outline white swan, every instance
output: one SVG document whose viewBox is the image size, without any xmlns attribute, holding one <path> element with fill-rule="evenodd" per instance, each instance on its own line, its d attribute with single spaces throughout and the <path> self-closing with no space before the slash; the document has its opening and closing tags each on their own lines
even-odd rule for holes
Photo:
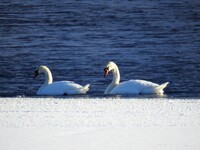
<svg viewBox="0 0 200 150">
<path fill-rule="evenodd" d="M 40 66 L 35 70 L 34 74 L 34 78 L 40 74 L 40 73 L 44 73 L 46 78 L 45 82 L 44 83 L 39 89 L 37 92 L 37 95 L 52 95 L 50 96 L 57 95 L 64 95 L 81 94 L 86 94 L 86 93 L 89 89 L 90 84 L 85 85 L 84 87 L 80 85 L 75 83 L 72 81 L 63 81 L 53 82 L 53 78 L 51 72 L 47 66 Z"/>
<path fill-rule="evenodd" d="M 107 74 L 108 76 L 109 71 L 112 71 L 113 73 L 113 79 L 111 83 L 109 84 L 104 93 L 107 94 L 162 94 L 164 93 L 163 89 L 167 86 L 169 82 L 164 83 L 160 85 L 158 85 L 158 84 L 143 80 L 131 80 L 120 83 L 120 75 L 119 70 L 117 66 L 114 62 L 108 62 L 108 63 L 104 69 L 105 73 L 104 78 Z"/>
</svg>

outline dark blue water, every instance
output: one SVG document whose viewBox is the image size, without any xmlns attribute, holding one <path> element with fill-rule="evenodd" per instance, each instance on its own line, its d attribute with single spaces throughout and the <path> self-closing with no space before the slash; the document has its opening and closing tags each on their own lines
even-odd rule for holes
<svg viewBox="0 0 200 150">
<path fill-rule="evenodd" d="M 116 62 L 119 67 L 121 75 L 121 81 L 132 79 L 142 79 L 152 81 L 157 83 L 170 82 L 169 86 L 165 90 L 167 96 L 172 97 L 200 97 L 200 0 L 158 0 L 154 1 L 138 0 L 115 0 L 111 1 L 103 0 L 87 0 L 83 1 L 79 0 L 48 0 L 44 1 L 40 0 L 20 1 L 13 0 L 9 1 L 5 0 L 1 0 L 0 5 L 0 92 L 0 97 L 21 95 L 28 96 L 36 96 L 36 92 L 44 80 L 44 76 L 40 75 L 37 79 L 32 79 L 34 70 L 40 65 L 47 65 L 51 70 L 55 81 L 64 80 L 70 80 L 83 85 L 91 82 L 91 89 L 87 96 L 92 97 L 103 96 L 103 92 L 111 80 L 112 74 L 107 79 L 103 78 L 103 69 L 106 63 L 111 60 Z"/>
</svg>

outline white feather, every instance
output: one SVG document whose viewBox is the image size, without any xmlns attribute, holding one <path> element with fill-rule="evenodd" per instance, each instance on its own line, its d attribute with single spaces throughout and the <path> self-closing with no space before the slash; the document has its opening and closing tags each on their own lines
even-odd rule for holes
<svg viewBox="0 0 200 150">
<path fill-rule="evenodd" d="M 113 72 L 113 79 L 111 83 L 108 86 L 105 91 L 105 94 L 162 94 L 164 93 L 163 89 L 168 85 L 168 82 L 165 83 L 160 85 L 149 81 L 141 80 L 131 80 L 123 82 L 120 83 L 120 75 L 119 70 L 117 66 L 114 62 L 110 62 L 105 66 L 110 69 L 108 70 Z"/>
<path fill-rule="evenodd" d="M 43 84 L 37 92 L 38 95 L 52 95 L 50 96 L 57 95 L 64 95 L 81 94 L 87 94 L 85 93 L 89 90 L 89 86 L 91 86 L 88 84 L 85 86 L 84 87 L 72 81 L 61 81 L 53 82 L 52 74 L 48 68 L 49 67 L 44 66 L 40 66 L 38 69 L 38 72 L 41 73 L 45 73 L 46 79 L 45 83 Z"/>
</svg>

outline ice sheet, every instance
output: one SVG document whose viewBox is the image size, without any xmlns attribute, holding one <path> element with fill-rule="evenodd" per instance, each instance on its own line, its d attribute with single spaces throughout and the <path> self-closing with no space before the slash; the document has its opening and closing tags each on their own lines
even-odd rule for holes
<svg viewBox="0 0 200 150">
<path fill-rule="evenodd" d="M 196 99 L 167 99 L 163 98 L 157 99 L 125 99 L 115 98 L 91 99 L 45 98 L 0 98 L 0 149 L 3 150 L 28 150 L 41 150 L 63 150 L 67 149 L 76 150 L 107 150 L 120 150 L 124 149 L 129 150 L 135 149 L 140 150 L 175 150 L 179 149 L 184 150 L 195 150 L 200 149 L 200 100 Z"/>
</svg>

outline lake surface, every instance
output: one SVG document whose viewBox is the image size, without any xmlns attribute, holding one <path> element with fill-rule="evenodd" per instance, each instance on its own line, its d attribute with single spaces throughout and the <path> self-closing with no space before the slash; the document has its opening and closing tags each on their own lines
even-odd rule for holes
<svg viewBox="0 0 200 150">
<path fill-rule="evenodd" d="M 112 78 L 111 73 L 105 80 L 103 69 L 108 61 L 112 60 L 118 64 L 121 75 L 121 81 L 125 81 L 131 79 L 143 79 L 158 83 L 170 82 L 169 86 L 164 90 L 168 97 L 193 97 L 200 98 L 200 0 L 158 0 L 154 1 L 136 0 L 115 0 L 111 1 L 103 0 L 87 0 L 83 1 L 65 0 L 52 0 L 42 1 L 38 0 L 24 1 L 11 0 L 11 1 L 2 0 L 0 3 L 0 91 L 0 97 L 35 96 L 38 89 L 44 81 L 44 75 L 40 75 L 37 79 L 32 79 L 34 70 L 40 65 L 47 65 L 51 70 L 55 81 L 64 80 L 74 81 L 82 85 L 91 84 L 90 90 L 87 96 L 92 97 L 99 97 L 104 96 L 103 93 Z"/>
</svg>

